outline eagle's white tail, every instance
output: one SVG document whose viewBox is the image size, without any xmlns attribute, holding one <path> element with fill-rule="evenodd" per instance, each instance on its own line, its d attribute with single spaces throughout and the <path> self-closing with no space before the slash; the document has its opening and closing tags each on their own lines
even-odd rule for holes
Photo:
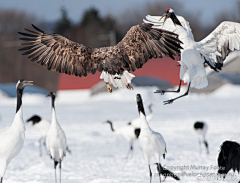
<svg viewBox="0 0 240 183">
<path fill-rule="evenodd" d="M 135 76 L 127 71 L 125 69 L 122 74 L 118 74 L 112 75 L 105 71 L 103 71 L 100 77 L 100 79 L 104 79 L 104 82 L 107 83 L 111 84 L 115 87 L 118 88 L 122 88 L 126 87 L 126 85 L 131 83 L 131 81 Z"/>
</svg>

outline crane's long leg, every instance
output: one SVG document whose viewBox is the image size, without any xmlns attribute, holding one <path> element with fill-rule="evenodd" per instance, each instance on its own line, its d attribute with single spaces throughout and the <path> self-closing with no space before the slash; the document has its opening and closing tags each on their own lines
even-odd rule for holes
<svg viewBox="0 0 240 183">
<path fill-rule="evenodd" d="M 39 140 L 39 148 L 40 156 L 42 156 L 42 147 L 41 146 L 42 136 Z"/>
<path fill-rule="evenodd" d="M 54 164 L 55 174 L 55 183 L 57 183 L 56 171 L 56 167 L 58 163 L 58 162 L 54 160 Z"/>
<path fill-rule="evenodd" d="M 66 149 L 69 153 L 70 155 L 71 153 L 71 151 L 68 146 Z"/>
<path fill-rule="evenodd" d="M 164 105 L 173 103 L 173 101 L 177 99 L 188 95 L 191 83 L 191 81 L 188 86 L 188 88 L 186 92 L 182 95 L 173 99 L 169 99 L 171 100 L 164 101 Z"/>
<path fill-rule="evenodd" d="M 199 152 L 201 155 L 201 141 L 202 140 L 198 139 L 199 143 Z"/>
<path fill-rule="evenodd" d="M 162 172 L 161 168 L 160 163 L 157 163 L 158 168 L 157 168 L 159 172 L 159 176 L 160 182 L 161 183 L 161 172 Z"/>
<path fill-rule="evenodd" d="M 204 140 L 204 142 L 207 152 L 208 155 L 209 153 L 208 144 L 206 140 Z"/>
<path fill-rule="evenodd" d="M 129 155 L 131 152 L 132 151 L 133 151 L 132 141 L 130 144 L 130 148 L 127 154 L 126 159 L 128 159 Z"/>
<path fill-rule="evenodd" d="M 1 177 L 1 182 L 0 183 L 3 183 L 3 177 Z"/>
<path fill-rule="evenodd" d="M 60 174 L 60 183 L 61 183 L 61 160 L 59 164 Z"/>
<path fill-rule="evenodd" d="M 177 90 L 176 91 L 172 91 L 171 89 L 171 91 L 165 90 L 157 90 L 153 93 L 161 93 L 161 95 L 164 95 L 166 91 L 167 92 L 172 92 L 179 93 L 181 89 L 181 86 L 182 80 L 180 80 L 179 86 Z"/>
<path fill-rule="evenodd" d="M 150 181 L 150 183 L 151 183 L 152 178 L 152 174 L 151 170 L 150 165 L 148 165 L 149 167 Z"/>
</svg>

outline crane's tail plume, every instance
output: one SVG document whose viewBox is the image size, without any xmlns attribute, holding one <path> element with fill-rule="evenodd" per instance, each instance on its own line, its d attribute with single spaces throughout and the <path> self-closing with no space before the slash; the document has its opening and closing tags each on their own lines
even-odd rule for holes
<svg viewBox="0 0 240 183">
<path fill-rule="evenodd" d="M 159 173 L 160 171 L 160 174 L 166 178 L 167 177 L 171 177 L 175 179 L 176 180 L 180 180 L 180 178 L 172 172 L 161 166 L 161 164 L 159 164 L 160 166 L 161 170 L 159 170 L 159 166 L 158 165 L 157 167 Z M 157 166 L 158 164 L 158 162 L 157 164 L 156 162 Z"/>
</svg>

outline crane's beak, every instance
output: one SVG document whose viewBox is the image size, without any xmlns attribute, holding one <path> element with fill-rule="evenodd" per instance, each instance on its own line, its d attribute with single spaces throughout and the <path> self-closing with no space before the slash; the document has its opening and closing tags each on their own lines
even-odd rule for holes
<svg viewBox="0 0 240 183">
<path fill-rule="evenodd" d="M 28 85 L 33 85 L 33 81 L 29 81 L 25 80 L 22 82 L 23 86 L 24 87 Z"/>
<path fill-rule="evenodd" d="M 155 105 L 151 103 L 147 106 L 151 107 L 155 106 Z"/>
<path fill-rule="evenodd" d="M 136 97 L 137 102 L 140 102 L 142 99 L 140 94 L 137 94 Z"/>
<path fill-rule="evenodd" d="M 51 97 L 53 94 L 53 92 L 51 92 L 45 97 Z"/>
<path fill-rule="evenodd" d="M 162 16 L 159 21 L 163 18 L 164 18 L 164 19 L 163 26 L 167 18 L 169 18 L 169 13 L 167 13 L 165 12 Z"/>
<path fill-rule="evenodd" d="M 108 120 L 104 122 L 101 123 L 109 123 L 111 121 Z"/>
</svg>

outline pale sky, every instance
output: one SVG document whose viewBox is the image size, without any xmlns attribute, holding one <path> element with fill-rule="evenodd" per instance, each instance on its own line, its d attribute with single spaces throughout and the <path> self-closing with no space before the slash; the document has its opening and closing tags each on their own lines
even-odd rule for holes
<svg viewBox="0 0 240 183">
<path fill-rule="evenodd" d="M 61 6 L 65 6 L 68 12 L 70 19 L 76 22 L 80 20 L 80 18 L 85 10 L 89 9 L 90 7 L 94 7 L 99 10 L 101 15 L 105 15 L 110 14 L 116 17 L 127 10 L 131 11 L 131 9 L 137 8 L 141 9 L 146 3 L 157 2 L 161 2 L 161 0 L 100 0 L 0 0 L 0 7 L 6 9 L 8 8 L 22 10 L 30 13 L 34 13 L 38 17 L 43 19 L 47 21 L 54 21 L 60 18 L 60 10 Z M 191 12 L 198 11 L 202 11 L 202 15 L 201 19 L 207 23 L 211 22 L 213 20 L 211 17 L 223 11 L 228 11 L 235 8 L 235 3 L 240 0 L 168 0 L 171 1 L 176 1 L 181 2 L 185 5 L 185 9 L 189 9 Z M 162 15 L 161 11 L 158 15 Z M 174 12 L 177 12 L 176 8 Z"/>
</svg>

